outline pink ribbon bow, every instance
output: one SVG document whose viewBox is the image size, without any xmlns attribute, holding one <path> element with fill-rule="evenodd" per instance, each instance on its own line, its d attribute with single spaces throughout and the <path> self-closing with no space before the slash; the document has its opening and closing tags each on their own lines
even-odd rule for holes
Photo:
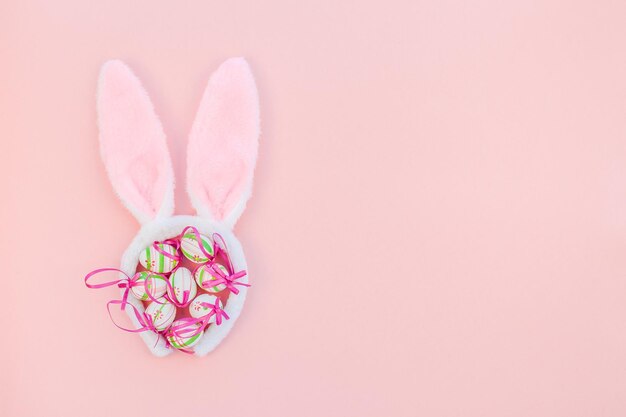
<svg viewBox="0 0 626 417">
<path fill-rule="evenodd" d="M 85 276 L 84 280 L 87 287 L 93 289 L 98 289 L 116 285 L 120 288 L 125 288 L 125 290 L 121 300 L 122 306 L 122 310 L 127 303 L 128 295 L 131 288 L 142 285 L 137 281 L 141 272 L 138 272 L 130 278 L 124 271 L 114 268 L 100 268 L 91 272 Z M 95 275 L 104 272 L 108 272 L 113 271 L 123 274 L 125 277 L 118 280 L 95 284 L 91 284 L 87 281 Z M 150 295 L 145 284 L 149 281 L 146 279 L 143 284 L 146 292 Z M 151 277 L 156 275 L 150 274 Z"/>
<path fill-rule="evenodd" d="M 236 281 L 246 276 L 248 272 L 244 271 L 239 271 L 233 274 L 226 274 L 218 267 L 216 262 L 211 262 L 204 265 L 206 265 L 212 271 L 212 275 L 217 278 L 213 280 L 202 281 L 201 287 L 206 288 L 214 287 L 222 284 L 226 286 L 229 290 L 235 294 L 239 294 L 239 289 L 236 288 L 237 285 L 241 286 L 250 287 L 250 284 Z"/>
<path fill-rule="evenodd" d="M 165 333 L 166 343 L 170 346 L 169 338 L 173 338 L 177 340 L 184 338 L 191 338 L 203 332 L 208 325 L 211 317 L 216 316 L 216 325 L 221 325 L 223 317 L 225 320 L 230 318 L 226 312 L 220 307 L 220 300 L 216 298 L 215 303 L 202 302 L 200 305 L 205 308 L 210 308 L 210 311 L 206 314 L 197 318 L 187 317 L 176 320 L 176 323 L 169 327 Z M 193 350 L 187 349 L 177 349 L 186 353 L 193 353 Z"/>
<path fill-rule="evenodd" d="M 207 314 L 201 317 L 201 318 L 206 326 L 213 315 L 215 317 L 216 325 L 221 325 L 222 321 L 222 317 L 227 320 L 231 317 L 221 308 L 219 298 L 216 297 L 214 304 L 206 302 L 202 302 L 198 304 L 203 307 L 211 310 Z"/>
</svg>

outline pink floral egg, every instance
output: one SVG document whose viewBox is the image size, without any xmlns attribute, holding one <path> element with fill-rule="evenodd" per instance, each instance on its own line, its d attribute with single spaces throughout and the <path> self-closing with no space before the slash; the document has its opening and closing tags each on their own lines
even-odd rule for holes
<svg viewBox="0 0 626 417">
<path fill-rule="evenodd" d="M 176 307 L 164 298 L 161 298 L 150 303 L 145 311 L 146 315 L 150 317 L 155 328 L 159 331 L 163 331 L 169 328 L 174 321 L 176 314 Z"/>
</svg>

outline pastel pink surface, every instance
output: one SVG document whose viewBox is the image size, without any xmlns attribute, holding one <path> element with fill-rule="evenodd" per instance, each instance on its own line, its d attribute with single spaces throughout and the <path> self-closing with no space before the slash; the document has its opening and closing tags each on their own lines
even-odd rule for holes
<svg viewBox="0 0 626 417">
<path fill-rule="evenodd" d="M 0 165 L 1 219 L 5 309 L 0 357 L 0 415 L 10 417 L 144 415 L 307 416 L 560 416 L 626 416 L 626 110 L 625 2 L 530 2 L 320 1 L 158 2 L 25 1 L 0 3 L 0 133 L 3 161 Z M 95 99 L 99 68 L 106 59 L 121 58 L 141 78 L 163 123 L 178 185 L 175 192 L 178 213 L 193 213 L 185 191 L 187 139 L 209 77 L 226 57 L 247 57 L 260 90 L 262 130 L 253 195 L 235 230 L 247 254 L 253 284 L 242 316 L 224 343 L 204 360 L 182 355 L 153 359 L 139 338 L 119 331 L 109 321 L 104 305 L 117 291 L 87 291 L 81 279 L 92 268 L 115 265 L 139 226 L 113 194 L 98 151 Z M 172 399 L 202 397 L 203 402 L 145 401 L 165 374 L 173 379 L 167 390 Z"/>
</svg>

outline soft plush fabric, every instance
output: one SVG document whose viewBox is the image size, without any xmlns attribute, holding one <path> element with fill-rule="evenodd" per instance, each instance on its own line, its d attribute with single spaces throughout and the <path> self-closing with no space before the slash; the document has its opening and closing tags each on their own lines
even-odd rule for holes
<svg viewBox="0 0 626 417">
<path fill-rule="evenodd" d="M 162 126 L 154 111 L 152 103 L 140 82 L 122 61 L 109 61 L 103 65 L 99 79 L 97 105 L 101 153 L 108 174 L 113 187 L 124 204 L 140 222 L 144 223 L 158 217 L 172 216 L 174 207 L 174 187 L 173 172 Z"/>
<path fill-rule="evenodd" d="M 103 65 L 99 81 L 97 103 L 102 158 L 114 189 L 124 204 L 143 226 L 123 255 L 120 269 L 130 275 L 134 274 L 140 251 L 156 240 L 162 240 L 179 234 L 185 226 L 195 226 L 208 237 L 217 232 L 225 239 L 235 270 L 247 270 L 244 254 L 240 244 L 232 232 L 232 228 L 243 210 L 251 192 L 253 172 L 258 150 L 259 112 L 256 87 L 248 65 L 241 57 L 226 61 L 212 76 L 206 89 L 190 135 L 188 154 L 188 190 L 198 216 L 173 216 L 174 204 L 174 176 L 163 130 L 147 94 L 134 74 L 120 61 L 109 61 Z M 231 317 L 219 326 L 211 325 L 194 349 L 197 356 L 205 355 L 216 347 L 230 331 L 241 313 L 248 289 L 242 286 L 238 295 L 231 293 L 223 310 Z M 175 350 L 167 347 L 163 338 L 151 332 L 141 332 L 141 337 L 154 355 L 164 357 Z M 140 311 L 144 311 L 142 303 L 130 297 L 129 301 Z M 137 329 L 139 324 L 129 308 L 126 312 Z M 239 281 L 249 283 L 248 275 Z"/>
<path fill-rule="evenodd" d="M 253 77 L 246 61 L 240 57 L 225 61 L 211 77 L 206 88 L 190 133 L 187 161 L 187 187 L 191 200 L 199 215 L 211 218 L 228 225 L 233 226 L 243 211 L 251 192 L 252 178 L 258 150 L 259 124 L 259 111 L 257 91 Z"/>
</svg>

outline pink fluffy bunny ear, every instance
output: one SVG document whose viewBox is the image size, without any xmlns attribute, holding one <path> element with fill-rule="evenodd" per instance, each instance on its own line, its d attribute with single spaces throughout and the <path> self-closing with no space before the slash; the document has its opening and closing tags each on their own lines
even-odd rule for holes
<svg viewBox="0 0 626 417">
<path fill-rule="evenodd" d="M 139 80 L 123 62 L 115 60 L 106 62 L 102 67 L 99 80 L 97 100 L 98 121 L 100 134 L 101 155 L 113 187 L 126 207 L 142 224 L 155 218 L 171 216 L 174 208 L 173 182 L 173 171 L 163 129 L 150 100 Z"/>
<path fill-rule="evenodd" d="M 258 94 L 252 74 L 246 61 L 242 58 L 233 58 L 224 62 L 211 76 L 200 104 L 198 112 L 190 133 L 188 152 L 187 186 L 192 203 L 199 215 L 210 218 L 232 228 L 243 211 L 251 193 L 253 175 L 258 149 L 258 138 L 260 132 Z"/>
</svg>

